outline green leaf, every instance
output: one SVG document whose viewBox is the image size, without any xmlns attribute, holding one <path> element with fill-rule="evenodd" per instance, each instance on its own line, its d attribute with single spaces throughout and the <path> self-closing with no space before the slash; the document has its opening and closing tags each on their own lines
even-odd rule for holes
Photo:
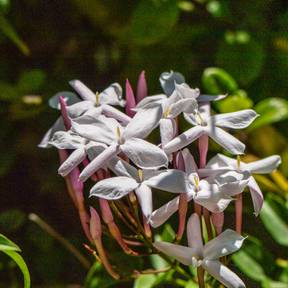
<svg viewBox="0 0 288 288">
<path fill-rule="evenodd" d="M 24 288 L 29 288 L 30 286 L 30 276 L 28 268 L 23 258 L 17 252 L 13 251 L 4 250 L 3 252 L 7 255 L 12 259 L 13 259 L 16 264 L 17 264 L 21 271 L 23 275 L 24 279 Z"/>
<path fill-rule="evenodd" d="M 252 125 L 250 129 L 251 130 L 259 127 L 277 122 L 282 121 L 288 118 L 288 101 L 284 99 L 280 98 L 272 97 L 271 98 L 267 98 L 258 103 L 254 108 L 255 111 L 261 115 L 257 118 Z"/>
<path fill-rule="evenodd" d="M 173 229 L 170 224 L 166 224 L 165 223 L 164 228 L 161 234 L 161 241 L 171 242 L 175 239 L 175 235 L 176 235 Z"/>
<path fill-rule="evenodd" d="M 165 37 L 169 35 L 172 29 L 176 23 L 178 18 L 179 13 L 179 9 L 176 0 L 142 0 L 138 5 L 134 11 L 132 16 L 131 27 L 131 33 L 132 41 L 137 44 L 142 45 L 150 45 L 156 43 L 160 41 Z"/>
<path fill-rule="evenodd" d="M 266 277 L 264 270 L 259 263 L 254 260 L 245 250 L 241 250 L 232 255 L 232 260 L 241 271 L 250 278 L 254 280 L 259 282 L 263 281 Z"/>
<path fill-rule="evenodd" d="M 220 68 L 212 67 L 205 69 L 202 76 L 202 83 L 206 92 L 210 94 L 214 94 L 216 95 L 235 92 L 238 88 L 238 86 L 235 80 L 224 70 Z"/>
<path fill-rule="evenodd" d="M 249 39 L 246 37 L 249 41 L 239 43 L 235 43 L 229 44 L 223 41 L 219 46 L 216 56 L 216 61 L 217 65 L 223 68 L 233 75 L 241 84 L 246 85 L 251 82 L 259 76 L 263 66 L 265 57 L 265 51 L 261 45 L 253 39 Z"/>
<path fill-rule="evenodd" d="M 23 40 L 19 37 L 17 33 L 11 25 L 5 18 L 2 14 L 1 12 L 0 15 L 0 31 L 16 45 L 24 55 L 29 55 L 30 53 L 28 46 L 25 44 Z"/>
<path fill-rule="evenodd" d="M 273 202 L 272 198 L 267 198 L 264 202 L 264 204 L 260 214 L 260 217 L 265 227 L 277 243 L 284 246 L 288 246 L 288 226 L 279 214 L 281 213 Z"/>
<path fill-rule="evenodd" d="M 157 276 L 153 274 L 148 274 L 146 275 L 142 275 L 140 276 L 135 280 L 133 288 L 152 288 L 157 279 Z"/>
<path fill-rule="evenodd" d="M 0 234 L 0 251 L 15 251 L 20 252 L 21 250 L 15 243 L 10 240 L 5 236 L 2 234 Z"/>
<path fill-rule="evenodd" d="M 262 287 L 265 288 L 287 288 L 287 283 L 273 281 L 273 280 L 266 278 L 262 283 Z"/>
<path fill-rule="evenodd" d="M 215 103 L 216 107 L 218 108 L 221 113 L 233 112 L 238 111 L 244 109 L 248 109 L 252 107 L 253 106 L 253 102 L 247 95 L 245 91 L 241 90 L 237 90 L 236 94 L 229 96 L 222 100 Z"/>
<path fill-rule="evenodd" d="M 198 288 L 199 287 L 198 284 L 197 284 L 191 280 L 187 282 L 184 288 Z"/>
</svg>

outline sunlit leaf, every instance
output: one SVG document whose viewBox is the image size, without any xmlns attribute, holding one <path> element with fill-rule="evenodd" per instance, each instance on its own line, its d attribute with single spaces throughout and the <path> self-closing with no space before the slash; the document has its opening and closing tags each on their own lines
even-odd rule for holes
<svg viewBox="0 0 288 288">
<path fill-rule="evenodd" d="M 173 27 L 176 23 L 178 18 L 179 10 L 176 0 L 158 0 L 154 1 L 150 0 L 142 0 L 138 5 L 134 11 L 132 16 L 131 25 L 131 33 L 132 41 L 138 44 L 149 45 L 158 42 L 168 35 Z"/>
<path fill-rule="evenodd" d="M 146 275 L 142 275 L 137 278 L 134 283 L 134 288 L 152 288 L 157 279 L 157 276 L 153 274 L 148 274 Z"/>
<path fill-rule="evenodd" d="M 24 288 L 29 288 L 30 286 L 30 276 L 28 268 L 24 260 L 21 255 L 14 251 L 5 250 L 1 252 L 3 252 L 7 255 L 12 259 L 13 259 L 16 264 L 17 264 L 21 271 L 23 275 L 24 279 Z"/>
<path fill-rule="evenodd" d="M 288 101 L 284 99 L 280 98 L 272 97 L 271 98 L 267 98 L 256 104 L 254 108 L 256 112 L 260 114 L 261 117 L 259 117 L 255 120 L 250 129 L 250 130 L 253 129 L 258 128 L 265 125 L 270 124 L 277 122 L 282 121 L 288 118 Z"/>
<path fill-rule="evenodd" d="M 210 94 L 216 95 L 219 94 L 231 93 L 235 92 L 238 88 L 238 86 L 235 80 L 224 70 L 220 68 L 212 67 L 205 69 L 202 76 L 202 83 L 206 92 Z"/>
<path fill-rule="evenodd" d="M 264 202 L 264 204 L 260 214 L 261 219 L 265 227 L 277 243 L 284 246 L 288 246 L 288 226 L 286 221 L 281 217 L 276 205 L 273 205 L 273 201 L 271 198 L 267 198 Z"/>
<path fill-rule="evenodd" d="M 22 250 L 19 247 L 5 236 L 2 234 L 0 234 L 0 251 L 15 251 L 19 252 Z"/>
</svg>

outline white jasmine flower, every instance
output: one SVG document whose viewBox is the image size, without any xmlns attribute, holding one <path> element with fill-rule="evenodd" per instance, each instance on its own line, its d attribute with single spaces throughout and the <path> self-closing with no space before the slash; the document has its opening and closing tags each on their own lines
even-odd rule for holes
<svg viewBox="0 0 288 288">
<path fill-rule="evenodd" d="M 251 174 L 265 174 L 270 173 L 276 169 L 281 163 L 281 159 L 279 155 L 275 155 L 256 161 L 248 163 L 245 163 L 236 159 L 231 158 L 221 154 L 218 154 L 209 161 L 204 169 L 199 169 L 199 173 L 202 177 L 206 177 L 212 174 L 219 173 L 219 171 L 225 171 L 248 172 L 249 174 L 249 181 L 247 185 L 250 191 L 253 203 L 254 209 L 254 213 L 257 217 L 262 207 L 263 203 L 263 195 L 255 179 Z"/>
<path fill-rule="evenodd" d="M 187 231 L 188 247 L 167 242 L 155 242 L 154 245 L 157 249 L 169 256 L 174 258 L 181 263 L 185 265 L 191 265 L 195 267 L 201 266 L 204 269 L 211 275 L 228 288 L 244 288 L 246 287 L 242 280 L 226 266 L 222 264 L 218 259 L 222 257 L 238 251 L 241 247 L 245 238 L 234 231 L 229 229 L 226 230 L 215 238 L 204 245 L 202 241 L 200 223 L 198 215 L 194 213 L 190 218 L 187 224 Z"/>
</svg>

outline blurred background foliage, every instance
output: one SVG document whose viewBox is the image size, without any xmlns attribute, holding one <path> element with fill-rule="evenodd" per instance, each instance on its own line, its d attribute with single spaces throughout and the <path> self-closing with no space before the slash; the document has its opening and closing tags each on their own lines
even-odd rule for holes
<svg viewBox="0 0 288 288">
<path fill-rule="evenodd" d="M 288 2 L 284 0 L 243 0 L 239 1 L 225 0 L 60 0 L 0 0 L 0 148 L 0 194 L 0 231 L 18 244 L 31 272 L 33 287 L 76 287 L 86 278 L 87 270 L 56 238 L 27 217 L 30 212 L 40 215 L 87 257 L 92 264 L 92 259 L 82 246 L 86 241 L 80 228 L 78 217 L 66 193 L 63 179 L 57 175 L 58 160 L 56 150 L 41 150 L 36 147 L 43 134 L 57 117 L 57 113 L 48 107 L 47 100 L 58 91 L 69 90 L 68 81 L 76 77 L 95 90 L 100 91 L 112 82 L 118 81 L 123 85 L 126 77 L 135 85 L 140 71 L 145 70 L 150 94 L 161 92 L 158 78 L 161 72 L 172 69 L 185 75 L 188 84 L 210 94 L 229 93 L 229 97 L 213 108 L 220 113 L 253 107 L 261 116 L 252 127 L 238 135 L 247 145 L 246 161 L 279 153 L 284 161 L 279 170 L 268 176 L 256 176 L 267 198 L 259 219 L 253 216 L 250 201 L 245 195 L 245 213 L 244 232 L 250 235 L 243 249 L 232 257 L 233 267 L 245 279 L 248 287 L 284 288 L 288 286 L 288 196 L 288 147 L 287 142 L 288 94 Z M 174 281 L 170 272 L 157 275 L 142 276 L 134 283 L 116 284 L 107 278 L 101 267 L 96 263 L 89 272 L 85 282 L 86 287 L 160 287 Z M 22 287 L 21 276 L 15 265 L 3 253 L 0 257 L 0 287 Z M 121 257 L 128 269 L 144 266 L 149 259 L 140 260 L 136 263 Z M 227 225 L 233 225 L 233 207 L 229 208 L 226 219 Z M 162 239 L 168 240 L 172 227 L 166 226 L 162 232 Z M 151 264 L 157 268 L 164 266 L 158 258 L 151 258 Z M 195 287 L 193 283 L 173 283 L 183 287 Z M 212 154 L 219 151 L 219 147 L 211 143 Z M 108 245 L 116 245 L 107 241 Z"/>
</svg>

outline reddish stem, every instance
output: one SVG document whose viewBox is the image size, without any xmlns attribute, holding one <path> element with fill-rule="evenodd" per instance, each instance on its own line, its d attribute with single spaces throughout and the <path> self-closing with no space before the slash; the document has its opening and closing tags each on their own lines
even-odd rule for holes
<svg viewBox="0 0 288 288">
<path fill-rule="evenodd" d="M 243 197 L 241 192 L 239 195 L 238 193 L 235 204 L 236 216 L 236 229 L 235 229 L 237 233 L 241 234 L 242 230 L 242 221 L 243 203 Z"/>
</svg>

